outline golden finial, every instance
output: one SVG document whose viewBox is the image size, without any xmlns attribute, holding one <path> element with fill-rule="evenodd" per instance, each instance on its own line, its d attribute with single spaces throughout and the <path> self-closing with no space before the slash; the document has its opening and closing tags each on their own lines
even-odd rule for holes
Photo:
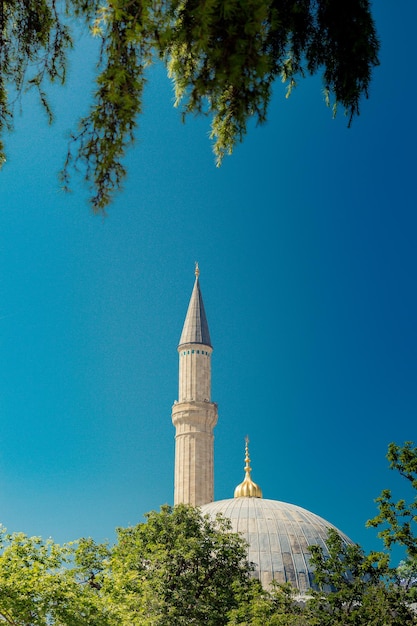
<svg viewBox="0 0 417 626">
<path fill-rule="evenodd" d="M 250 465 L 249 448 L 249 440 L 250 442 L 248 435 L 246 435 L 245 440 L 245 469 L 244 467 L 246 477 L 250 477 L 251 469 Z"/>
<path fill-rule="evenodd" d="M 196 260 L 195 265 L 195 274 L 196 278 L 198 278 L 200 273 L 199 266 L 198 262 Z"/>
<path fill-rule="evenodd" d="M 251 472 L 249 452 L 249 438 L 247 435 L 245 438 L 245 478 L 243 482 L 236 487 L 234 494 L 234 498 L 243 497 L 255 497 L 262 498 L 262 490 L 257 484 L 253 482 L 251 476 Z"/>
</svg>

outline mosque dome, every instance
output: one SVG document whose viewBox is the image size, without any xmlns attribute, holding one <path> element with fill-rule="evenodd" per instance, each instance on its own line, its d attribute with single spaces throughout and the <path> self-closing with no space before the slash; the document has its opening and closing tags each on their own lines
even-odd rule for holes
<svg viewBox="0 0 417 626">
<path fill-rule="evenodd" d="M 248 543 L 248 560 L 254 564 L 254 575 L 266 587 L 274 580 L 279 583 L 290 582 L 303 596 L 310 588 L 314 588 L 314 570 L 311 564 L 309 546 L 318 544 L 323 550 L 325 556 L 329 552 L 326 544 L 329 528 L 335 529 L 346 544 L 352 544 L 351 540 L 334 526 L 319 516 L 299 506 L 275 500 L 263 499 L 261 488 L 252 480 L 248 445 L 249 441 L 246 437 L 245 456 L 245 480 L 235 488 L 234 498 L 222 500 L 203 505 L 201 509 L 203 514 L 207 514 L 214 519 L 219 514 L 230 519 L 233 531 L 239 533 Z"/>
<path fill-rule="evenodd" d="M 350 539 L 326 520 L 299 506 L 275 500 L 244 496 L 212 502 L 201 507 L 202 512 L 214 518 L 219 514 L 230 519 L 233 531 L 241 534 L 248 544 L 248 558 L 255 566 L 254 575 L 266 588 L 274 579 L 279 583 L 289 582 L 303 594 L 310 588 L 314 588 L 313 577 L 313 568 L 310 562 L 309 546 L 318 545 L 323 548 L 324 554 L 328 553 L 326 542 L 329 528 L 335 529 L 347 544 L 353 544 Z"/>
</svg>

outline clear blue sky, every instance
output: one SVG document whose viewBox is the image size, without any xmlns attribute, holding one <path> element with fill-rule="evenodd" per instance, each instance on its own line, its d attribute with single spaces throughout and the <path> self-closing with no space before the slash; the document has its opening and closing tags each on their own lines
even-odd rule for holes
<svg viewBox="0 0 417 626">
<path fill-rule="evenodd" d="M 177 346 L 194 280 L 194 261 L 200 261 L 202 290 L 213 344 L 213 400 L 219 403 L 219 422 L 215 432 L 215 499 L 230 497 L 243 476 L 244 436 L 250 436 L 254 480 L 260 484 L 266 497 L 296 503 L 323 516 L 368 549 L 381 547 L 373 531 L 364 529 L 365 521 L 377 512 L 373 501 L 384 487 L 394 486 L 398 497 L 405 494 L 401 483 L 388 471 L 385 456 L 389 441 L 416 440 L 417 389 L 416 102 L 417 98 L 415 29 L 417 10 L 414 0 L 405 0 L 400 11 L 385 3 L 375 3 L 375 15 L 382 44 L 381 66 L 376 69 L 369 100 L 363 102 L 361 115 L 348 130 L 342 112 L 334 121 L 324 104 L 319 79 L 302 81 L 288 101 L 278 83 L 267 125 L 251 128 L 246 141 L 216 170 L 208 136 L 208 119 L 190 119 L 184 126 L 172 104 L 171 86 L 161 68 L 151 71 L 137 142 L 128 155 L 129 179 L 104 218 L 93 216 L 86 202 L 88 192 L 77 178 L 71 196 L 60 192 L 56 176 L 65 156 L 67 132 L 86 110 L 91 83 L 92 48 L 85 37 L 73 58 L 67 88 L 53 93 L 56 122 L 51 128 L 33 97 L 26 97 L 13 134 L 6 137 L 9 159 L 0 175 L 0 418 L 0 487 L 1 521 L 7 528 L 64 541 L 83 536 L 112 540 L 115 527 L 140 522 L 143 513 L 173 500 L 174 431 L 171 422 L 171 405 L 177 397 Z"/>
</svg>

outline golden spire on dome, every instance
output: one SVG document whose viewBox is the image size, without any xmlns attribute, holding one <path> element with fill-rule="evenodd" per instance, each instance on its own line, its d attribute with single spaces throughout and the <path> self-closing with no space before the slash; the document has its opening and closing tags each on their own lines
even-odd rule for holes
<svg viewBox="0 0 417 626">
<path fill-rule="evenodd" d="M 195 263 L 195 274 L 196 278 L 198 278 L 200 274 L 199 265 L 197 261 Z"/>
<path fill-rule="evenodd" d="M 252 481 L 251 476 L 251 472 L 249 452 L 248 443 L 249 445 L 249 439 L 246 435 L 245 442 L 245 478 L 243 482 L 237 486 L 234 492 L 234 498 L 245 497 L 253 497 L 262 498 L 262 490 L 257 484 Z"/>
</svg>

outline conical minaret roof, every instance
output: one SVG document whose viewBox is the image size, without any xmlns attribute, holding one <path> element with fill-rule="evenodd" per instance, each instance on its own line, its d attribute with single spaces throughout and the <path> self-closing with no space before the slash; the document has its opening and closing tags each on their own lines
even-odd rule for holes
<svg viewBox="0 0 417 626">
<path fill-rule="evenodd" d="M 212 347 L 210 337 L 208 325 L 199 283 L 199 270 L 198 263 L 196 263 L 195 276 L 195 281 L 185 320 L 179 343 L 179 345 L 192 343 L 201 344 Z"/>
</svg>

